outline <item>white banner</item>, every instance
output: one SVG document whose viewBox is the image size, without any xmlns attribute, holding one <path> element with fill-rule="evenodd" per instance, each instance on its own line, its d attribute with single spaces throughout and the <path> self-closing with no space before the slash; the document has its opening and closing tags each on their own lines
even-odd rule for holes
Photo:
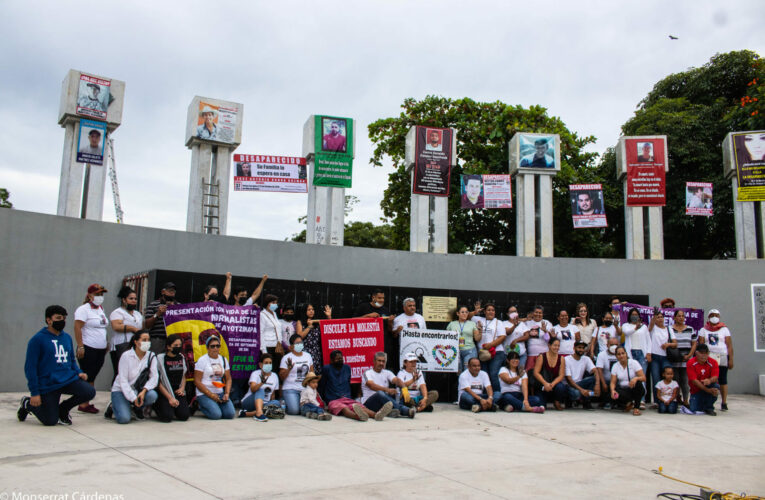
<svg viewBox="0 0 765 500">
<path fill-rule="evenodd" d="M 400 355 L 402 360 L 406 354 L 413 353 L 418 357 L 418 370 L 425 372 L 458 372 L 459 360 L 459 333 L 454 331 L 411 329 L 403 329 L 400 334 Z"/>
<path fill-rule="evenodd" d="M 263 155 L 234 154 L 235 165 L 234 178 L 234 191 L 286 192 L 291 193 L 307 193 L 306 166 L 305 158 Z"/>
</svg>

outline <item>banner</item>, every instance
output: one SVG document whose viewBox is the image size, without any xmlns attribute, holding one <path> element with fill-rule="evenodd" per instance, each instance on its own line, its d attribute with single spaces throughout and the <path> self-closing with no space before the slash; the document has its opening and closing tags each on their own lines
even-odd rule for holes
<svg viewBox="0 0 765 500">
<path fill-rule="evenodd" d="M 454 162 L 454 153 L 452 149 L 452 130 L 448 128 L 432 128 L 417 126 L 416 131 L 414 169 L 413 193 L 417 194 L 441 196 L 449 196 L 451 166 Z"/>
<path fill-rule="evenodd" d="M 278 192 L 297 193 L 307 193 L 306 162 L 305 158 L 299 157 L 292 157 L 260 155 L 234 154 L 234 160 L 235 164 L 234 191 Z"/>
<path fill-rule="evenodd" d="M 227 358 L 231 366 L 232 379 L 249 378 L 251 372 L 256 369 L 260 355 L 259 342 L 259 326 L 260 308 L 256 306 L 238 306 L 226 305 L 216 302 L 203 302 L 184 304 L 168 305 L 164 319 L 167 334 L 179 334 L 182 338 L 182 351 L 188 366 L 189 373 L 193 376 L 195 361 L 208 352 L 205 344 L 208 338 L 219 333 L 221 337 L 221 347 L 220 354 Z"/>
<path fill-rule="evenodd" d="M 360 383 L 363 372 L 373 367 L 374 363 L 374 356 L 376 352 L 384 351 L 383 318 L 358 318 L 353 319 L 323 320 L 319 321 L 323 355 L 323 365 L 329 364 L 332 350 L 339 350 L 343 352 L 344 363 L 351 367 L 351 383 Z"/>
<path fill-rule="evenodd" d="M 349 118 L 316 115 L 314 124 L 315 132 L 314 144 L 315 150 L 312 184 L 316 186 L 350 188 L 352 187 L 352 164 L 354 155 L 353 146 L 353 120 Z"/>
<path fill-rule="evenodd" d="M 669 327 L 674 324 L 674 312 L 679 309 L 685 312 L 685 321 L 686 325 L 690 326 L 697 332 L 704 326 L 705 322 L 704 309 L 686 308 L 660 308 L 659 311 L 664 317 L 665 326 Z M 647 325 L 652 319 L 655 311 L 653 307 L 627 303 L 628 304 L 614 306 L 615 310 L 619 311 L 620 324 L 625 324 L 629 322 L 628 317 L 630 309 L 637 308 L 640 314 L 642 322 Z"/>
<path fill-rule="evenodd" d="M 420 371 L 429 372 L 458 372 L 459 360 L 459 332 L 452 331 L 413 329 L 403 329 L 400 334 L 400 356 L 402 360 L 407 353 L 414 353 L 418 359 L 417 366 Z"/>
<path fill-rule="evenodd" d="M 519 153 L 520 157 L 519 168 L 531 168 L 556 169 L 555 161 L 556 157 L 555 146 L 555 135 L 541 136 L 537 134 L 525 134 L 519 133 Z"/>
<path fill-rule="evenodd" d="M 237 124 L 237 117 L 238 109 L 234 108 L 229 108 L 200 101 L 196 135 L 196 138 L 226 143 L 233 143 Z"/>
<path fill-rule="evenodd" d="M 453 320 L 454 313 L 457 307 L 457 297 L 422 296 L 422 304 L 423 316 L 426 322 L 430 321 L 441 322 L 449 322 Z"/>
<path fill-rule="evenodd" d="M 627 171 L 627 206 L 666 206 L 666 181 L 665 177 L 666 153 L 663 140 L 655 138 L 625 138 L 625 151 Z"/>
<path fill-rule="evenodd" d="M 713 216 L 713 184 L 700 182 L 686 182 L 686 215 L 701 216 Z"/>
<path fill-rule="evenodd" d="M 111 81 L 81 74 L 76 109 L 76 114 L 86 116 L 105 121 L 107 118 L 107 109 L 110 102 L 110 89 Z"/>
<path fill-rule="evenodd" d="M 575 184 L 569 186 L 570 199 L 573 223 L 575 229 L 582 228 L 596 228 L 608 226 L 604 208 L 604 199 L 601 184 Z"/>
<path fill-rule="evenodd" d="M 79 125 L 78 150 L 77 148 L 76 162 L 97 165 L 103 165 L 104 151 L 107 127 L 105 122 L 98 122 L 90 120 L 82 119 Z"/>
<path fill-rule="evenodd" d="M 732 134 L 737 179 L 738 179 L 737 201 L 743 202 L 750 201 L 765 201 L 765 131 L 757 131 L 748 133 Z"/>
<path fill-rule="evenodd" d="M 512 208 L 511 186 L 510 175 L 474 175 L 462 175 L 460 180 L 461 188 L 461 208 L 475 209 L 478 208 L 494 209 L 503 208 Z"/>
<path fill-rule="evenodd" d="M 317 153 L 314 157 L 314 161 L 313 186 L 352 188 L 352 158 L 335 155 L 327 155 Z"/>
</svg>

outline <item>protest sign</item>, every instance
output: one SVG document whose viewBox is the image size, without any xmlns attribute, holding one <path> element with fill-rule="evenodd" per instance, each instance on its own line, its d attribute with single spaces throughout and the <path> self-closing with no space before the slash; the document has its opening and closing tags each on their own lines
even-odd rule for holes
<svg viewBox="0 0 765 500">
<path fill-rule="evenodd" d="M 110 93 L 111 81 L 82 74 L 81 73 L 77 99 L 76 114 L 86 116 L 100 120 L 107 120 L 107 110 L 110 100 Z"/>
<path fill-rule="evenodd" d="M 738 182 L 737 201 L 741 202 L 750 201 L 765 201 L 765 130 L 732 134 L 736 172 Z"/>
<path fill-rule="evenodd" d="M 164 316 L 165 328 L 168 335 L 175 333 L 182 337 L 182 351 L 192 378 L 194 370 L 194 363 L 203 355 L 207 353 L 206 342 L 212 335 L 221 335 L 221 347 L 220 354 L 227 358 L 231 367 L 232 379 L 248 378 L 251 372 L 256 369 L 260 354 L 259 345 L 259 326 L 260 308 L 256 306 L 237 306 L 227 305 L 216 302 L 195 303 L 168 305 Z"/>
<path fill-rule="evenodd" d="M 384 351 L 383 318 L 357 318 L 353 319 L 323 320 L 319 322 L 320 328 L 323 357 L 323 364 L 329 364 L 329 358 L 332 351 L 339 350 L 343 353 L 344 363 L 351 367 L 351 383 L 360 383 L 363 372 L 373 367 L 375 352 Z"/>
<path fill-rule="evenodd" d="M 105 122 L 99 122 L 85 119 L 81 119 L 79 126 L 79 134 L 77 146 L 76 162 L 94 165 L 103 165 L 104 151 L 107 127 Z"/>
<path fill-rule="evenodd" d="M 665 150 L 665 139 L 653 137 L 632 137 L 624 139 L 624 148 L 627 176 L 627 189 L 626 198 L 627 206 L 664 206 L 666 202 L 666 185 L 665 170 L 667 162 L 667 154 Z"/>
<path fill-rule="evenodd" d="M 352 188 L 352 166 L 354 154 L 353 147 L 354 143 L 353 136 L 354 128 L 352 119 L 348 118 L 315 115 L 314 128 L 315 132 L 314 143 L 314 163 L 312 181 L 314 186 L 346 188 Z"/>
<path fill-rule="evenodd" d="M 676 310 L 681 309 L 685 314 L 685 321 L 686 325 L 690 326 L 697 332 L 704 326 L 705 322 L 704 310 L 693 308 L 660 308 L 659 311 L 664 317 L 664 323 L 667 328 L 674 324 L 674 315 Z M 654 307 L 639 305 L 638 304 L 626 303 L 627 304 L 614 306 L 614 309 L 619 312 L 619 316 L 620 324 L 627 324 L 629 321 L 628 316 L 629 312 L 632 308 L 636 308 L 640 314 L 641 320 L 644 324 L 648 325 L 654 316 Z"/>
<path fill-rule="evenodd" d="M 307 193 L 306 164 L 306 158 L 264 155 L 234 154 L 234 160 L 235 166 L 234 191 L 278 192 L 297 193 Z"/>
<path fill-rule="evenodd" d="M 505 208 L 512 208 L 511 187 L 510 175 L 483 175 L 472 174 L 461 176 L 461 208 L 475 209 L 478 208 L 492 209 Z"/>
<path fill-rule="evenodd" d="M 403 329 L 400 333 L 400 356 L 403 360 L 406 354 L 413 353 L 418 357 L 417 365 L 419 370 L 427 372 L 457 372 L 459 363 L 459 332 L 442 330 L 411 329 Z"/>
<path fill-rule="evenodd" d="M 570 199 L 574 229 L 581 228 L 592 228 L 607 227 L 607 221 L 604 208 L 604 200 L 601 184 L 575 184 L 569 186 Z"/>
<path fill-rule="evenodd" d="M 196 133 L 196 138 L 225 143 L 233 143 L 236 137 L 237 117 L 238 109 L 234 107 L 219 106 L 208 102 L 200 101 Z"/>
<path fill-rule="evenodd" d="M 425 195 L 448 196 L 450 180 L 451 166 L 454 162 L 452 147 L 452 130 L 448 128 L 432 128 L 416 126 L 413 193 Z"/>
<path fill-rule="evenodd" d="M 701 182 L 686 182 L 686 215 L 709 216 L 713 216 L 713 184 Z"/>
</svg>

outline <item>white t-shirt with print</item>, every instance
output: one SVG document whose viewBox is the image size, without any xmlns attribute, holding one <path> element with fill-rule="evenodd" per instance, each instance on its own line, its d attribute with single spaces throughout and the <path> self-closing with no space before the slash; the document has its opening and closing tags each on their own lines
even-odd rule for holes
<svg viewBox="0 0 765 500">
<path fill-rule="evenodd" d="M 93 308 L 89 303 L 85 303 L 77 308 L 75 312 L 75 320 L 85 322 L 81 329 L 83 344 L 89 347 L 97 349 L 105 349 L 107 346 L 107 329 L 108 321 L 102 307 Z"/>
<path fill-rule="evenodd" d="M 611 373 L 611 367 L 617 363 L 617 359 L 615 355 L 612 354 L 607 351 L 602 351 L 597 355 L 595 366 L 603 370 L 603 377 L 607 384 L 610 383 Z"/>
<path fill-rule="evenodd" d="M 552 326 L 548 321 L 544 320 L 540 322 L 530 320 L 525 322 L 525 330 L 530 332 L 533 334 L 534 330 L 538 331 L 538 337 L 531 336 L 527 342 L 528 356 L 537 356 L 546 352 L 549 350 L 546 331 Z"/>
<path fill-rule="evenodd" d="M 477 324 L 481 323 L 482 331 L 482 337 L 478 344 L 479 350 L 485 344 L 493 342 L 497 337 L 506 335 L 504 327 L 504 322 L 497 319 L 496 316 L 492 321 L 488 321 L 483 317 L 475 316 L 471 319 Z M 502 343 L 496 346 L 496 352 L 500 351 L 504 352 L 504 345 Z"/>
<path fill-rule="evenodd" d="M 499 372 L 500 391 L 501 393 L 512 392 L 522 392 L 522 382 L 524 379 L 528 379 L 526 371 L 522 377 L 511 384 L 506 383 L 501 376 L 504 373 L 508 375 L 511 378 L 517 377 L 517 372 L 511 371 L 506 367 L 502 367 Z"/>
<path fill-rule="evenodd" d="M 584 378 L 586 373 L 590 373 L 594 371 L 595 365 L 589 356 L 584 355 L 578 360 L 576 360 L 573 355 L 566 358 L 566 376 L 569 376 L 574 382 L 578 383 Z"/>
<path fill-rule="evenodd" d="M 393 325 L 392 329 L 395 331 L 400 325 L 404 329 L 426 329 L 426 323 L 424 317 L 417 313 L 414 313 L 411 317 L 403 313 L 395 317 L 393 321 Z"/>
<path fill-rule="evenodd" d="M 667 404 L 672 402 L 671 398 L 675 389 L 679 388 L 679 385 L 677 381 L 673 380 L 667 385 L 663 379 L 655 385 L 655 388 L 659 390 L 660 398 Z"/>
<path fill-rule="evenodd" d="M 465 389 L 470 388 L 475 395 L 479 396 L 489 392 L 485 389 L 491 386 L 491 383 L 487 373 L 481 370 L 478 375 L 474 377 L 467 369 L 461 373 L 458 380 L 459 396 L 461 397 L 463 393 L 466 393 Z"/>
<path fill-rule="evenodd" d="M 628 359 L 626 368 L 618 362 L 613 365 L 611 369 L 611 376 L 616 375 L 617 379 L 617 387 L 628 387 L 630 379 L 634 378 L 637 374 L 638 371 L 642 371 L 642 367 L 639 362 L 633 359 Z"/>
<path fill-rule="evenodd" d="M 216 387 L 213 383 L 221 383 L 226 370 L 229 366 L 227 360 L 221 355 L 214 359 L 210 358 L 208 354 L 204 354 L 195 362 L 195 371 L 202 372 L 202 376 L 201 383 L 211 392 L 215 394 L 222 394 L 224 391 L 224 387 Z M 197 387 L 196 392 L 197 397 L 205 394 Z"/>
<path fill-rule="evenodd" d="M 728 367 L 728 350 L 726 341 L 726 337 L 731 337 L 731 333 L 727 327 L 723 327 L 718 330 L 713 332 L 703 328 L 699 331 L 699 337 L 704 339 L 704 343 L 709 347 L 710 353 L 718 354 L 720 357 L 719 366 Z"/>
<path fill-rule="evenodd" d="M 292 390 L 303 391 L 302 383 L 313 364 L 312 356 L 306 352 L 302 352 L 299 356 L 292 352 L 282 357 L 280 364 L 280 369 L 288 369 L 287 361 L 291 359 L 293 366 L 284 380 L 282 386 L 282 390 Z"/>
<path fill-rule="evenodd" d="M 513 350 L 517 351 L 520 357 L 527 353 L 526 346 L 526 342 L 517 342 L 512 350 L 510 347 L 511 342 L 523 336 L 525 328 L 522 322 L 517 325 L 510 335 L 507 335 L 507 329 L 512 328 L 514 324 L 510 321 L 504 321 L 505 333 L 507 336 L 503 344 L 504 350 L 508 353 Z"/>
<path fill-rule="evenodd" d="M 122 320 L 124 325 L 134 327 L 138 329 L 143 328 L 143 315 L 137 310 L 132 311 L 132 313 L 121 307 L 112 312 L 109 317 L 110 322 L 116 320 Z M 129 332 L 125 333 L 121 331 L 114 331 L 113 329 L 113 334 L 109 342 L 110 350 L 114 351 L 116 345 L 128 342 L 130 342 L 134 332 Z"/>
<path fill-rule="evenodd" d="M 596 328 L 595 333 L 597 337 L 598 347 L 600 352 L 607 350 L 608 344 L 608 340 L 611 338 L 617 338 L 616 328 L 612 325 L 607 327 L 601 325 Z"/>
<path fill-rule="evenodd" d="M 576 341 L 576 335 L 579 331 L 578 327 L 570 323 L 565 327 L 563 327 L 559 324 L 554 326 L 555 335 L 560 341 L 560 345 L 559 354 L 566 355 L 570 355 L 574 353 L 574 345 Z"/>
<path fill-rule="evenodd" d="M 271 372 L 268 376 L 266 380 L 259 389 L 264 390 L 264 401 L 269 401 L 273 399 L 273 395 L 279 387 L 278 377 L 275 373 Z M 252 372 L 251 376 L 250 376 L 248 385 L 254 383 L 261 383 L 262 370 L 259 369 Z M 250 388 L 247 393 L 242 398 L 242 400 L 249 396 L 250 394 L 254 394 Z"/>
<path fill-rule="evenodd" d="M 409 387 L 408 391 L 411 397 L 416 397 L 420 396 L 419 387 L 425 383 L 424 373 L 420 370 L 418 379 L 414 387 Z M 405 383 L 407 383 L 413 379 L 413 374 L 403 369 L 398 372 L 397 377 Z"/>
<path fill-rule="evenodd" d="M 367 382 L 370 381 L 384 388 L 388 388 L 395 377 L 391 370 L 383 369 L 379 372 L 377 372 L 373 369 L 369 369 L 362 375 L 362 403 L 366 402 L 366 400 L 377 392 L 377 391 L 367 386 Z"/>
</svg>

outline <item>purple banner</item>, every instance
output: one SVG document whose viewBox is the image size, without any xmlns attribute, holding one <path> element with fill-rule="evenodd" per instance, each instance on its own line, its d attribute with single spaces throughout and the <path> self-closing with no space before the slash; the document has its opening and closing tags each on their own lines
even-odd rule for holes
<svg viewBox="0 0 765 500">
<path fill-rule="evenodd" d="M 221 355 L 227 358 L 231 367 L 232 379 L 248 378 L 251 372 L 256 369 L 259 358 L 259 326 L 260 308 L 256 306 L 238 306 L 226 305 L 216 302 L 168 305 L 164 318 L 167 334 L 179 334 L 183 340 L 182 350 L 192 376 L 195 364 L 199 358 L 207 353 L 206 342 L 213 334 L 221 337 Z"/>
<path fill-rule="evenodd" d="M 668 327 L 674 324 L 674 317 L 675 311 L 680 310 L 685 311 L 685 321 L 687 325 L 692 327 L 697 333 L 704 325 L 705 321 L 704 309 L 686 308 L 660 308 L 659 311 L 664 317 L 664 325 Z M 654 313 L 654 308 L 652 307 L 628 303 L 623 305 L 618 305 L 613 308 L 619 312 L 620 325 L 628 323 L 628 313 L 633 308 L 637 308 L 641 316 L 641 320 L 644 324 L 648 324 L 652 320 Z"/>
</svg>

